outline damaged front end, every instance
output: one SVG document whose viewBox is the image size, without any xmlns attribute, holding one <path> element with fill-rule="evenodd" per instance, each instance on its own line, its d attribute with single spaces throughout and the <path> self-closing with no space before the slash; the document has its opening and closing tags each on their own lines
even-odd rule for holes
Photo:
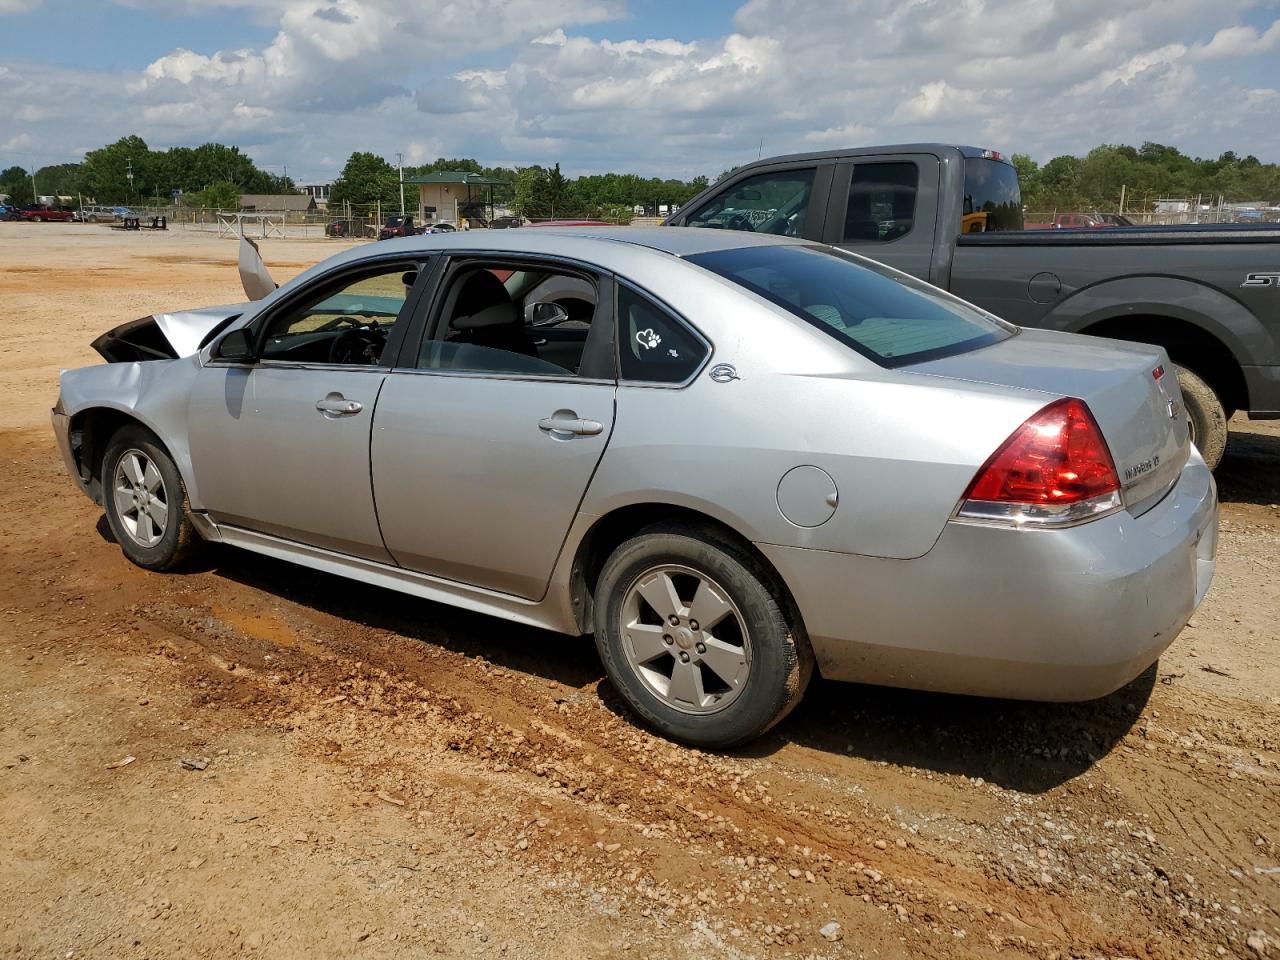
<svg viewBox="0 0 1280 960">
<path fill-rule="evenodd" d="M 240 316 L 246 304 L 235 304 L 148 316 L 124 323 L 106 332 L 93 341 L 91 346 L 111 364 L 173 359 L 194 354 Z"/>
</svg>

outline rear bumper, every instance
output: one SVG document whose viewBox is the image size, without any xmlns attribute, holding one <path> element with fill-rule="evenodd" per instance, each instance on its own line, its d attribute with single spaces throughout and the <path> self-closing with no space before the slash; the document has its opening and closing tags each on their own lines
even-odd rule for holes
<svg viewBox="0 0 1280 960">
<path fill-rule="evenodd" d="M 1170 493 L 1139 518 L 1124 511 L 1066 530 L 1031 530 L 949 523 L 931 552 L 916 560 L 889 560 L 764 544 L 758 545 L 785 578 L 799 606 L 822 673 L 826 678 L 977 695 L 1055 701 L 1086 700 L 1108 694 L 1142 673 L 1178 635 L 1207 591 L 1214 572 L 1217 530 L 1217 500 L 1213 477 L 1195 452 Z"/>
</svg>

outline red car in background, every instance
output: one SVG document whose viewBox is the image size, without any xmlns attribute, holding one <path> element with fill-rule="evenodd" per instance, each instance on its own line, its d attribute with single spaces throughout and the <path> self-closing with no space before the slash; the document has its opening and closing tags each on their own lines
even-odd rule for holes
<svg viewBox="0 0 1280 960">
<path fill-rule="evenodd" d="M 55 221 L 70 221 L 74 219 L 75 209 L 68 207 L 47 205 L 43 204 L 27 204 L 19 212 L 20 219 L 32 222 Z"/>
</svg>

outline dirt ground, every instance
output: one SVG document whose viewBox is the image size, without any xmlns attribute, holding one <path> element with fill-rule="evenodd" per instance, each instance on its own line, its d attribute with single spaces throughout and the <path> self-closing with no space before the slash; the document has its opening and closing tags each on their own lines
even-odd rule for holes
<svg viewBox="0 0 1280 960">
<path fill-rule="evenodd" d="M 1218 577 L 1201 611 L 1157 666 L 1118 694 L 1084 705 L 1019 704 L 817 682 L 798 711 L 751 749 L 715 756 L 671 745 L 634 726 L 603 676 L 592 644 L 446 608 L 231 550 L 214 551 L 184 574 L 152 575 L 128 564 L 107 537 L 100 511 L 66 479 L 47 423 L 59 369 L 96 361 L 88 341 L 115 323 L 160 310 L 241 300 L 231 241 L 183 234 L 125 236 L 104 228 L 0 223 L 0 809 L 0 956 L 29 957 L 916 957 L 1280 957 L 1280 424 L 1238 421 L 1219 479 L 1223 504 Z M 331 241 L 265 241 L 264 257 L 279 280 L 342 248 Z"/>
</svg>

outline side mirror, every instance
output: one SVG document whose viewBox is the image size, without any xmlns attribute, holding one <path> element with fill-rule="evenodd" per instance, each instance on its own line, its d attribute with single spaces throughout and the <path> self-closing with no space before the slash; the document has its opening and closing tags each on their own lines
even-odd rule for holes
<svg viewBox="0 0 1280 960">
<path fill-rule="evenodd" d="M 536 327 L 545 327 L 557 325 L 569 319 L 568 311 L 559 303 L 547 301 L 532 303 L 530 314 L 530 325 Z"/>
<path fill-rule="evenodd" d="M 216 342 L 211 352 L 213 358 L 234 362 L 252 363 L 256 359 L 254 349 L 253 337 L 247 328 L 239 328 L 229 332 Z"/>
</svg>

